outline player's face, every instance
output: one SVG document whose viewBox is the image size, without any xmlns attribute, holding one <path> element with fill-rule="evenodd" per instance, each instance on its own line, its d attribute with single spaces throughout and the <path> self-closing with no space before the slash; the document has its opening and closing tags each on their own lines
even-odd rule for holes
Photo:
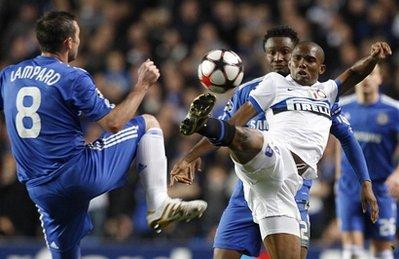
<svg viewBox="0 0 399 259">
<path fill-rule="evenodd" d="M 80 45 L 80 39 L 79 37 L 80 33 L 80 29 L 76 21 L 73 21 L 73 25 L 75 28 L 75 33 L 74 37 L 70 39 L 70 45 L 69 43 L 70 48 L 68 56 L 68 62 L 70 62 L 76 59 L 77 58 L 79 43 Z"/>
<path fill-rule="evenodd" d="M 371 73 L 360 83 L 356 86 L 356 91 L 361 93 L 364 94 L 371 94 L 378 93 L 379 89 L 379 86 L 382 82 L 382 77 L 380 69 L 378 65 L 377 65 Z"/>
<path fill-rule="evenodd" d="M 266 60 L 270 66 L 272 71 L 281 74 L 285 76 L 289 74 L 288 62 L 290 61 L 292 51 L 294 47 L 294 43 L 292 42 L 291 38 L 287 37 L 272 37 L 267 40 L 265 44 Z"/>
<path fill-rule="evenodd" d="M 318 48 L 310 44 L 301 44 L 294 48 L 291 58 L 289 62 L 290 73 L 292 78 L 299 84 L 308 86 L 313 85 L 317 81 L 320 74 L 324 73 L 325 69 L 325 65 L 323 63 L 323 55 Z"/>
</svg>

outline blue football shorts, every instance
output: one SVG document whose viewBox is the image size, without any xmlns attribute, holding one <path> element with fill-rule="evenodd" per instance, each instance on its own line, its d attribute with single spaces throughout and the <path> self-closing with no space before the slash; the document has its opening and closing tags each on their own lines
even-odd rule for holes
<svg viewBox="0 0 399 259">
<path fill-rule="evenodd" d="M 395 240 L 396 226 L 396 220 L 397 212 L 395 200 L 389 195 L 386 185 L 382 182 L 373 181 L 373 190 L 379 206 L 379 218 L 374 225 L 371 221 L 369 212 L 363 213 L 362 211 L 359 192 L 354 196 L 351 191 L 345 189 L 341 181 L 338 184 L 338 191 L 336 197 L 337 216 L 339 218 L 341 230 L 347 232 L 356 231 L 360 231 L 364 233 L 366 238 L 369 238 L 379 240 L 386 240 L 390 241 Z"/>
<path fill-rule="evenodd" d="M 143 116 L 138 116 L 129 121 L 124 129 L 115 134 L 105 133 L 93 143 L 86 146 L 84 150 L 80 154 L 64 164 L 61 168 L 63 171 L 58 177 L 46 183 L 36 186 L 27 186 L 28 192 L 38 209 L 45 239 L 48 246 L 54 257 L 60 253 L 67 253 L 75 250 L 79 248 L 80 240 L 93 228 L 91 220 L 88 214 L 88 208 L 90 200 L 97 196 L 122 186 L 127 181 L 127 173 L 135 157 L 140 139 L 145 133 L 145 122 Z"/>
</svg>

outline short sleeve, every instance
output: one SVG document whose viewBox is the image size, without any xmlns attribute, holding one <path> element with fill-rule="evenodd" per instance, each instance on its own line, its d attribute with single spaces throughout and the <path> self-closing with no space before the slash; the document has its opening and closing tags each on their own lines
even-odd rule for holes
<svg viewBox="0 0 399 259">
<path fill-rule="evenodd" d="M 100 92 L 95 86 L 93 81 L 91 77 L 87 74 L 83 74 L 78 77 L 74 82 L 72 93 L 72 101 L 74 105 L 78 110 L 82 111 L 85 116 L 90 120 L 94 121 L 98 121 L 111 111 L 114 105 L 109 102 Z"/>
<path fill-rule="evenodd" d="M 254 107 L 257 111 L 259 113 L 263 112 L 269 108 L 273 102 L 275 98 L 276 94 L 276 88 L 274 83 L 272 79 L 272 75 L 268 73 L 265 77 L 254 90 L 251 91 L 249 98 L 249 100 Z"/>
<path fill-rule="evenodd" d="M 334 103 L 338 101 L 338 91 L 340 82 L 339 81 L 329 80 L 326 83 L 327 87 L 327 89 L 325 89 L 328 99 L 331 102 L 329 103 Z"/>
</svg>

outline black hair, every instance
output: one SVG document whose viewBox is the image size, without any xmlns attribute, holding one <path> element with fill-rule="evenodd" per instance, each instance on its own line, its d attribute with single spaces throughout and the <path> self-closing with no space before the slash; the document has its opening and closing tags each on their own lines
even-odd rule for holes
<svg viewBox="0 0 399 259">
<path fill-rule="evenodd" d="M 67 12 L 59 11 L 53 11 L 45 14 L 37 21 L 36 28 L 36 37 L 40 45 L 42 51 L 49 52 L 53 53 L 61 50 L 62 44 L 68 37 L 75 38 L 76 29 L 72 22 L 77 20 L 76 16 Z"/>
<path fill-rule="evenodd" d="M 296 31 L 295 31 L 290 27 L 285 25 L 281 25 L 281 26 L 274 27 L 268 30 L 264 36 L 263 41 L 263 50 L 266 51 L 265 46 L 266 43 L 269 38 L 278 37 L 287 37 L 291 39 L 295 46 L 299 41 L 299 39 Z"/>
</svg>

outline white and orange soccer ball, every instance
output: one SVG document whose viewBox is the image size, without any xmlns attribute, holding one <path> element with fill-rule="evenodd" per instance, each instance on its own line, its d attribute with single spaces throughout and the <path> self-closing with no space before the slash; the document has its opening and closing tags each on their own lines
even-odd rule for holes
<svg viewBox="0 0 399 259">
<path fill-rule="evenodd" d="M 243 66 L 241 58 L 234 52 L 230 50 L 220 49 L 222 50 L 213 50 L 207 53 L 202 60 L 198 68 L 198 76 L 200 81 L 203 86 L 213 92 L 218 93 L 223 93 L 238 86 L 242 81 L 244 73 L 243 70 Z"/>
</svg>

